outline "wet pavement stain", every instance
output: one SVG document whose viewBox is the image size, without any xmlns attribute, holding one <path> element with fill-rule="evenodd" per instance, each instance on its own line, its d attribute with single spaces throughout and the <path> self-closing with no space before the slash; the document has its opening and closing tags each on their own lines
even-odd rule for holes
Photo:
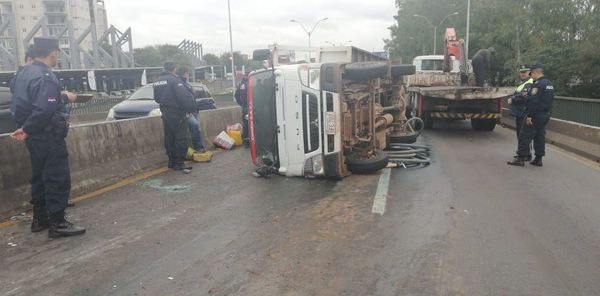
<svg viewBox="0 0 600 296">
<path fill-rule="evenodd" d="M 156 190 L 161 192 L 170 193 L 186 193 L 191 191 L 193 186 L 189 183 L 185 183 L 177 185 L 171 185 L 169 186 L 163 185 L 164 181 L 159 179 L 155 179 L 153 180 L 149 180 L 141 183 L 139 184 L 143 187 L 148 187 Z"/>
</svg>

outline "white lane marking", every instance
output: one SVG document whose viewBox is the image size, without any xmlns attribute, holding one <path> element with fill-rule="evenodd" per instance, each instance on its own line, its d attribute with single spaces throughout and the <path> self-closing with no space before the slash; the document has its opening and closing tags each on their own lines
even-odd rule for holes
<svg viewBox="0 0 600 296">
<path fill-rule="evenodd" d="M 372 212 L 374 214 L 384 215 L 386 208 L 387 199 L 389 190 L 389 186 L 391 174 L 391 169 L 387 168 L 383 170 L 383 174 L 380 177 L 378 186 L 373 205 Z"/>
</svg>

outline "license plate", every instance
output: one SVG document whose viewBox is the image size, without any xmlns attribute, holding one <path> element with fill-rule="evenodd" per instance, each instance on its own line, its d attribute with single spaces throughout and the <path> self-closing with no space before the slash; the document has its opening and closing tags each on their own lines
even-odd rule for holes
<svg viewBox="0 0 600 296">
<path fill-rule="evenodd" d="M 336 116 L 334 112 L 327 112 L 326 115 L 326 133 L 329 135 L 335 135 L 336 133 Z"/>
</svg>

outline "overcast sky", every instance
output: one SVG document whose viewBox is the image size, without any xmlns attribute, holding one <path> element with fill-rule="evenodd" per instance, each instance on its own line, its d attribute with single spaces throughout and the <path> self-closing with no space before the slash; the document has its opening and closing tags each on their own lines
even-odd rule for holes
<svg viewBox="0 0 600 296">
<path fill-rule="evenodd" d="M 275 42 L 282 45 L 307 46 L 308 40 L 306 34 L 298 24 L 289 22 L 292 18 L 302 22 L 309 31 L 318 20 L 327 17 L 327 21 L 321 23 L 312 35 L 312 46 L 323 46 L 328 41 L 336 44 L 352 40 L 352 45 L 368 50 L 382 51 L 384 44 L 382 40 L 390 35 L 388 28 L 394 22 L 393 17 L 396 13 L 395 0 L 331 0 L 327 1 L 315 0 L 231 0 L 231 6 L 234 49 L 250 54 L 254 49 L 263 48 Z M 177 44 L 184 39 L 190 39 L 203 44 L 205 53 L 221 53 L 229 50 L 229 38 L 226 0 L 107 0 L 108 22 L 115 25 L 118 29 L 124 30 L 128 27 L 132 28 L 135 47 L 166 43 Z"/>
</svg>

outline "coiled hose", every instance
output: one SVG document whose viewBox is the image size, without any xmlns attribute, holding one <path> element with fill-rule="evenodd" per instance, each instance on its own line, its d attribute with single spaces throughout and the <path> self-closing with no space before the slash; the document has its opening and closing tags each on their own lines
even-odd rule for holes
<svg viewBox="0 0 600 296">
<path fill-rule="evenodd" d="M 389 149 L 385 151 L 388 155 L 390 163 L 395 163 L 398 167 L 409 168 L 421 168 L 430 165 L 431 161 L 431 149 L 427 146 L 415 144 L 406 144 L 394 143 L 390 145 Z"/>
</svg>

